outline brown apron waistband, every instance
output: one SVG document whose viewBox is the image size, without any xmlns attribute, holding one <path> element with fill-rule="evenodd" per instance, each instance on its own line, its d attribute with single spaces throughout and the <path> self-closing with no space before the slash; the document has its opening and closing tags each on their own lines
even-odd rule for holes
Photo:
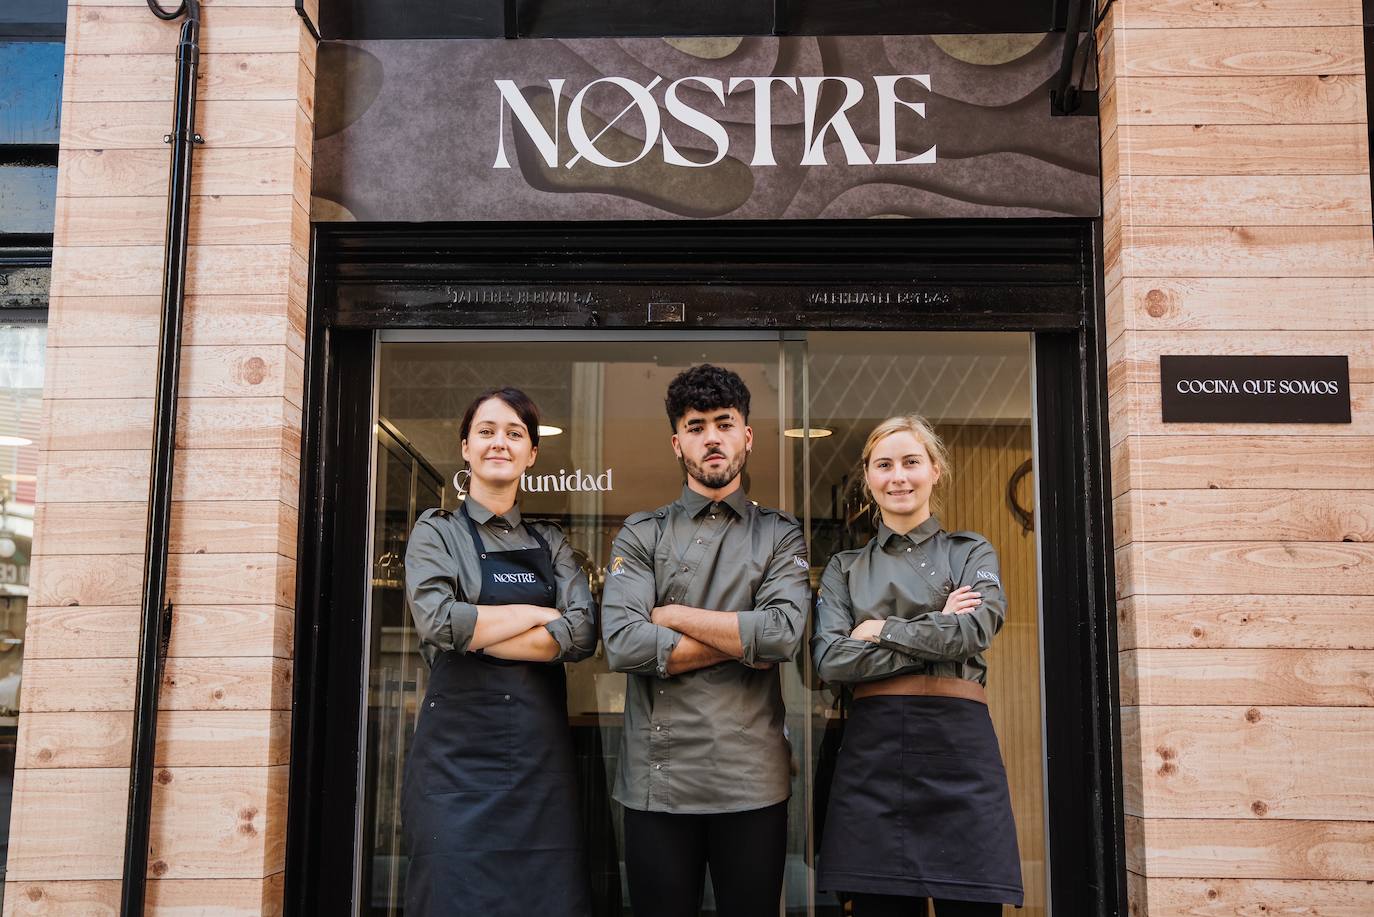
<svg viewBox="0 0 1374 917">
<path fill-rule="evenodd" d="M 954 677 L 940 677 L 925 675 L 899 675 L 876 681 L 854 685 L 853 694 L 856 699 L 875 696 L 937 696 L 967 699 L 986 705 L 988 701 L 984 687 L 976 682 Z"/>
</svg>

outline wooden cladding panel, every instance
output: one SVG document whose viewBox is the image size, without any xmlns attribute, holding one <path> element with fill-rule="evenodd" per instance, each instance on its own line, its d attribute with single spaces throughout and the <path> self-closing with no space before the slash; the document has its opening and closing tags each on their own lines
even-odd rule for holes
<svg viewBox="0 0 1374 917">
<path fill-rule="evenodd" d="M 1357 707 L 1374 706 L 1374 685 L 1369 672 L 1369 652 L 1364 650 L 1234 649 L 1175 649 L 1143 648 L 1121 652 L 1121 698 L 1123 705 L 1157 705 Z"/>
<path fill-rule="evenodd" d="M 164 119 L 171 113 L 165 103 L 173 97 L 177 73 L 173 60 L 164 54 L 120 54 L 114 55 L 68 54 L 68 68 L 63 87 L 64 104 L 99 102 L 157 102 L 164 107 Z M 298 52 L 279 53 L 223 53 L 202 55 L 197 80 L 197 102 L 296 100 L 301 58 Z"/>
<path fill-rule="evenodd" d="M 1229 334 L 1198 334 L 1169 331 L 1133 331 L 1122 335 L 1108 346 L 1108 389 L 1113 390 L 1126 383 L 1147 383 L 1157 385 L 1160 379 L 1160 357 L 1165 354 L 1211 356 L 1275 353 L 1298 355 L 1344 355 L 1348 357 L 1351 384 L 1374 384 L 1374 334 L 1353 335 L 1348 331 L 1285 331 L 1251 331 Z"/>
<path fill-rule="evenodd" d="M 285 606 L 243 604 L 227 605 L 178 604 L 174 609 L 169 654 L 175 657 L 217 656 L 221 657 L 258 656 L 290 659 L 294 632 L 294 610 Z M 132 658 L 137 655 L 139 605 L 121 606 L 34 606 L 29 608 L 26 635 L 26 659 Z"/>
<path fill-rule="evenodd" d="M 1374 545 L 1349 543 L 1243 542 L 1136 542 L 1117 548 L 1118 598 L 1136 594 L 1202 595 L 1319 595 L 1341 597 L 1349 595 L 1374 595 Z"/>
<path fill-rule="evenodd" d="M 179 397 L 194 399 L 283 397 L 288 391 L 287 375 L 298 370 L 298 357 L 283 345 L 243 347 L 207 345 L 184 347 L 179 382 Z M 156 375 L 157 347 L 54 347 L 49 351 L 44 396 L 54 400 L 98 400 L 103 397 L 126 398 L 131 394 L 149 392 L 149 383 Z"/>
<path fill-rule="evenodd" d="M 186 502 L 173 504 L 170 532 L 170 552 L 177 554 L 218 554 L 275 553 L 290 557 L 296 552 L 297 513 L 278 501 L 237 501 L 227 504 L 220 502 Z M 45 527 L 48 533 L 41 543 L 41 556 L 73 554 L 83 555 L 136 553 L 143 550 L 147 511 L 144 502 L 118 502 L 110 503 L 45 503 L 39 507 L 34 527 Z"/>
<path fill-rule="evenodd" d="M 1309 75 L 1364 74 L 1365 64 L 1361 35 L 1356 27 L 1320 27 L 1270 28 L 1231 27 L 1220 37 L 1213 28 L 1125 29 L 1111 32 L 1112 54 L 1103 53 L 1100 68 L 1105 72 L 1126 77 L 1205 76 L 1254 76 L 1263 77 Z"/>
<path fill-rule="evenodd" d="M 1113 86 L 1117 99 L 1117 125 L 1174 125 L 1213 124 L 1255 125 L 1299 123 L 1360 123 L 1366 110 L 1363 74 L 1309 76 L 1215 77 L 1119 77 Z"/>
<path fill-rule="evenodd" d="M 1362 24 L 1361 0 L 1229 0 L 1120 0 L 1115 14 L 1118 29 L 1146 29 L 1153 28 L 1186 29 L 1196 28 L 1225 29 L 1244 27 L 1292 28 L 1306 26 L 1358 26 Z"/>
<path fill-rule="evenodd" d="M 1126 813 L 1136 816 L 1148 812 L 1152 817 L 1363 820 L 1374 805 L 1374 773 L 1368 766 L 1368 749 L 1374 746 L 1374 708 L 1143 706 L 1123 710 L 1123 770 Z"/>
<path fill-rule="evenodd" d="M 68 198 L 90 199 L 111 196 L 144 196 L 165 199 L 168 179 L 168 155 L 165 150 L 132 150 L 62 150 L 57 184 L 58 204 L 56 217 L 59 228 L 71 224 L 72 218 L 66 211 L 78 209 Z M 269 149 L 202 149 L 196 153 L 191 182 L 192 196 L 259 196 L 291 193 L 295 179 L 294 172 L 296 156 L 291 148 Z M 105 244 L 120 243 L 123 238 L 112 231 Z M 200 234 L 192 234 L 192 243 L 200 242 Z M 79 217 L 74 225 L 81 226 Z"/>
<path fill-rule="evenodd" d="M 203 245 L 229 244 L 236 245 L 260 243 L 273 244 L 292 232 L 293 200 L 288 194 L 271 195 L 203 195 L 192 197 L 189 233 Z M 107 245 L 113 235 L 125 244 L 138 245 L 161 244 L 165 230 L 166 203 L 165 188 L 163 196 L 127 197 L 93 197 L 74 206 L 68 201 L 58 210 L 57 232 L 70 247 Z"/>
<path fill-rule="evenodd" d="M 190 913 L 202 912 L 207 902 L 214 902 L 215 917 L 280 917 L 283 886 L 283 872 L 263 879 L 225 879 L 161 880 L 147 885 L 146 914 L 150 917 L 178 917 Z M 36 881 L 10 881 L 5 888 L 5 917 L 119 917 L 121 884 L 118 880 Z"/>
<path fill-rule="evenodd" d="M 1261 879 L 1215 879 L 1146 878 L 1131 873 L 1133 915 L 1148 915 L 1152 917 L 1240 917 L 1244 915 L 1305 915 L 1309 917 L 1366 917 L 1374 912 L 1374 883 L 1366 881 L 1304 881 Z"/>
<path fill-rule="evenodd" d="M 61 142 L 62 148 L 96 150 L 136 149 L 168 151 L 163 138 L 170 128 L 170 115 L 166 101 L 146 102 L 71 102 L 63 106 Z M 298 104 L 295 98 L 265 100 L 207 101 L 197 106 L 196 131 L 204 138 L 206 146 L 217 149 L 291 147 L 295 146 L 295 122 Z"/>
<path fill-rule="evenodd" d="M 189 449 L 178 452 L 173 478 L 173 500 L 184 502 L 207 501 L 279 501 L 294 509 L 298 505 L 299 459 L 279 449 Z M 41 502 L 103 503 L 146 493 L 149 470 L 149 452 L 127 452 L 95 451 L 49 452 L 39 467 L 39 497 Z M 41 555 L 42 546 L 34 548 Z"/>
<path fill-rule="evenodd" d="M 267 818 L 265 813 L 285 810 L 286 767 L 159 767 L 154 780 L 149 878 L 260 878 L 282 871 L 284 853 L 284 818 Z M 118 879 L 121 874 L 128 768 L 65 768 L 16 770 L 16 795 L 25 802 L 15 812 L 7 874 L 9 881 Z"/>
<path fill-rule="evenodd" d="M 1219 436 L 1163 435 L 1157 437 L 1129 436 L 1120 441 L 1112 455 L 1113 495 L 1118 497 L 1133 487 L 1147 490 L 1177 490 L 1253 488 L 1264 489 L 1293 489 L 1300 498 L 1303 490 L 1365 489 L 1374 476 L 1374 437 L 1300 436 Z"/>
<path fill-rule="evenodd" d="M 294 598 L 295 561 L 275 554 L 172 554 L 169 562 L 167 599 L 175 604 L 291 605 Z M 96 606 L 137 605 L 141 602 L 142 553 L 131 555 L 55 555 L 34 558 L 30 602 L 36 606 L 92 605 Z"/>
<path fill-rule="evenodd" d="M 1114 501 L 1115 540 L 1118 547 L 1133 542 L 1197 540 L 1205 539 L 1215 542 L 1240 541 L 1316 542 L 1374 542 L 1374 489 L 1305 491 L 1289 489 L 1199 490 L 1131 490 Z"/>
<path fill-rule="evenodd" d="M 1131 278 L 1123 280 L 1120 323 L 1123 329 L 1198 331 L 1231 330 L 1261 331 L 1294 330 L 1374 331 L 1374 280 L 1367 277 L 1343 278 L 1268 277 L 1256 278 Z M 1309 308 L 1313 302 L 1320 302 L 1322 308 Z"/>
<path fill-rule="evenodd" d="M 1265 125 L 1139 125 L 1119 132 L 1120 156 L 1129 163 L 1128 175 L 1290 175 L 1367 173 L 1370 167 L 1367 129 L 1363 123 L 1339 124 L 1315 124 L 1294 123 Z"/>
<path fill-rule="evenodd" d="M 76 346 L 150 346 L 156 344 L 160 311 L 160 297 L 155 295 L 131 296 L 55 297 L 51 300 L 47 342 L 50 348 Z M 291 347 L 298 334 L 290 325 L 288 291 L 260 295 L 204 295 L 187 297 L 183 325 L 183 347 L 206 345 L 247 346 L 285 343 Z"/>
<path fill-rule="evenodd" d="M 254 449 L 279 447 L 294 455 L 299 455 L 301 408 L 282 399 L 246 397 L 179 399 L 176 435 L 177 449 Z M 153 401 L 149 398 L 93 399 L 46 400 L 43 409 L 46 436 L 42 438 L 43 447 L 50 452 L 147 449 L 151 446 Z"/>
<path fill-rule="evenodd" d="M 74 56 L 92 55 L 153 54 L 174 60 L 179 31 L 177 27 L 159 21 L 148 13 L 146 6 L 107 6 L 73 5 L 68 18 L 67 51 Z M 301 24 L 293 5 L 280 4 L 270 7 L 237 7 L 206 4 L 202 10 L 201 51 L 207 55 L 226 53 L 248 54 L 299 52 Z"/>
<path fill-rule="evenodd" d="M 291 660 L 272 657 L 169 657 L 161 686 L 159 710 L 288 710 L 290 705 Z M 131 711 L 137 659 L 131 658 L 39 659 L 25 660 L 21 711 L 48 713 Z"/>
<path fill-rule="evenodd" d="M 1145 818 L 1127 817 L 1127 867 L 1150 876 L 1192 878 L 1268 878 L 1354 880 L 1374 875 L 1374 824 L 1367 822 L 1299 820 L 1249 820 Z"/>
<path fill-rule="evenodd" d="M 1336 225 L 1367 226 L 1371 220 L 1369 175 L 1225 176 L 1124 176 L 1119 189 L 1131 226 L 1210 226 L 1234 224 L 1284 226 Z"/>
<path fill-rule="evenodd" d="M 1284 424 L 1282 432 L 1276 433 L 1274 424 L 1251 423 L 1222 425 L 1197 423 L 1162 423 L 1159 385 L 1125 383 L 1109 393 L 1110 435 L 1114 446 L 1128 435 L 1147 436 L 1277 436 L 1323 436 L 1337 438 L 1374 436 L 1374 384 L 1351 384 L 1352 424 Z"/>
<path fill-rule="evenodd" d="M 161 710 L 158 717 L 156 760 L 164 767 L 244 767 L 286 764 L 289 757 L 289 710 Z M 127 768 L 130 762 L 132 739 L 132 712 L 30 712 L 20 719 L 16 768 Z"/>
<path fill-rule="evenodd" d="M 1281 595 L 1180 595 L 1140 594 L 1125 597 L 1117 603 L 1119 648 L 1228 649 L 1300 648 L 1374 651 L 1374 596 L 1345 596 L 1336 601 L 1323 596 Z"/>
<path fill-rule="evenodd" d="M 94 248 L 54 246 L 52 293 L 57 296 L 153 296 L 161 293 L 163 253 L 162 246 L 120 246 Z M 272 296 L 286 288 L 291 253 L 289 245 L 192 245 L 188 253 L 187 293 L 191 296 L 209 294 Z"/>
<path fill-rule="evenodd" d="M 1131 226 L 1130 244 L 1122 249 L 1123 276 L 1224 277 L 1374 277 L 1374 241 L 1367 226 L 1252 226 L 1174 227 Z"/>
</svg>

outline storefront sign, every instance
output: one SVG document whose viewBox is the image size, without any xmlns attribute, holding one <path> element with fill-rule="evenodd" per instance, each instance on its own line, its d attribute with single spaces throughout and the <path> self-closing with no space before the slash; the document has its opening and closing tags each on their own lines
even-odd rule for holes
<svg viewBox="0 0 1374 917">
<path fill-rule="evenodd" d="M 540 493 L 551 492 L 608 492 L 613 490 L 613 469 L 607 469 L 597 476 L 578 469 L 570 471 L 561 468 L 557 474 L 524 474 L 521 478 L 521 489 L 528 492 Z"/>
<path fill-rule="evenodd" d="M 656 219 L 660 218 L 821 219 L 874 217 L 1095 216 L 1100 212 L 1096 118 L 1050 116 L 1049 86 L 1057 67 L 1062 36 L 907 36 L 826 38 L 499 40 L 325 42 L 320 49 L 314 174 L 315 220 L 419 221 Z"/>
<path fill-rule="evenodd" d="M 1160 356 L 1162 418 L 1164 422 L 1243 423 L 1351 423 L 1351 405 L 1348 356 Z"/>
</svg>

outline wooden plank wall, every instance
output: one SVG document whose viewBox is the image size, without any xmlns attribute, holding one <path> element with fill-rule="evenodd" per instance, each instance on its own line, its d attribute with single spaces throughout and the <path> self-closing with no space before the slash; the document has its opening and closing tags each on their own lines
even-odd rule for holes
<svg viewBox="0 0 1374 917">
<path fill-rule="evenodd" d="M 1374 264 L 1360 0 L 1116 0 L 1100 29 L 1110 407 L 1131 914 L 1155 917 L 1292 913 L 1347 916 L 1374 914 L 1374 680 Z M 1351 425 L 1162 425 L 1157 358 L 1162 354 L 1349 354 L 1355 419 Z"/>
<path fill-rule="evenodd" d="M 161 704 L 150 855 L 150 913 L 272 914 L 280 912 L 288 743 L 315 44 L 289 0 L 204 0 L 198 130 L 207 140 L 195 158 L 169 587 L 175 620 Z M 142 0 L 74 0 L 69 9 L 41 467 L 5 906 L 5 915 L 118 914 L 162 271 L 168 148 L 179 24 L 157 21 Z"/>
</svg>

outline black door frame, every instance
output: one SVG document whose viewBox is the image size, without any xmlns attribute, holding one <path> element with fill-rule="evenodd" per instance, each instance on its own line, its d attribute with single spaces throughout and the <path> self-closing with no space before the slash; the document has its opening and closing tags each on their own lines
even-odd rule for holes
<svg viewBox="0 0 1374 917">
<path fill-rule="evenodd" d="M 1027 220 L 402 225 L 346 224 L 316 227 L 308 329 L 292 735 L 284 909 L 290 915 L 352 913 L 362 686 L 363 572 L 367 567 L 368 492 L 347 483 L 368 480 L 375 331 L 386 329 L 902 330 L 1034 332 L 1039 521 L 1057 537 L 1040 539 L 1043 612 L 1050 904 L 1060 917 L 1127 913 L 1107 435 L 1100 220 Z"/>
</svg>

